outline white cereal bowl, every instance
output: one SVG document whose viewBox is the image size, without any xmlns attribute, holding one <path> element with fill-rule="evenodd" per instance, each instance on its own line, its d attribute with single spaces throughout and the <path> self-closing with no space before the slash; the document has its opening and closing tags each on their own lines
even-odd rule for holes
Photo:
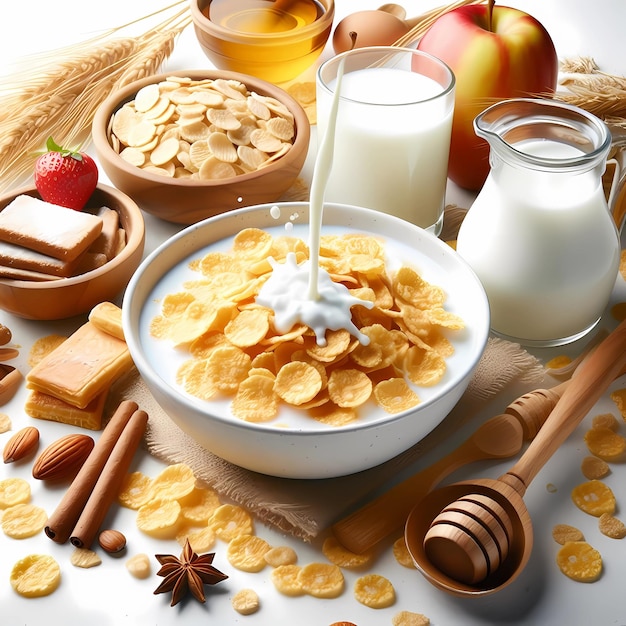
<svg viewBox="0 0 626 626">
<path fill-rule="evenodd" d="M 308 236 L 308 203 L 280 203 L 253 206 L 210 218 L 186 228 L 161 245 L 140 266 L 129 283 L 123 302 L 123 327 L 130 351 L 139 372 L 158 403 L 176 424 L 209 451 L 235 464 L 254 471 L 285 478 L 320 479 L 351 474 L 376 466 L 403 452 L 426 436 L 445 418 L 461 397 L 484 350 L 489 332 L 489 306 L 483 287 L 470 268 L 452 248 L 424 230 L 392 216 L 364 208 L 333 204 L 325 205 L 323 232 L 365 232 L 382 238 L 393 263 L 413 266 L 426 280 L 443 288 L 447 294 L 446 309 L 461 316 L 466 328 L 450 335 L 456 352 L 446 360 L 447 369 L 442 381 L 433 387 L 416 390 L 422 401 L 415 409 L 391 415 L 372 404 L 359 409 L 359 419 L 346 426 L 327 426 L 307 417 L 304 412 L 284 407 L 275 422 L 253 423 L 234 417 L 229 409 L 230 401 L 203 401 L 186 393 L 176 382 L 176 370 L 189 356 L 166 342 L 152 337 L 149 330 L 151 319 L 160 313 L 160 302 L 165 295 L 180 291 L 184 281 L 195 276 L 188 266 L 190 260 L 201 258 L 209 250 L 230 250 L 234 235 L 246 227 L 261 228 L 277 234 L 285 234 L 285 222 L 294 224 L 293 232 L 306 240 Z M 270 211 L 274 206 L 280 209 L 281 217 L 277 220 Z"/>
</svg>

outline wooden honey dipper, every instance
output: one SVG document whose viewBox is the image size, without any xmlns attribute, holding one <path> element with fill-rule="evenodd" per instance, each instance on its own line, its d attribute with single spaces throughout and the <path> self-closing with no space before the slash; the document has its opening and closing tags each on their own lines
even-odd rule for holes
<svg viewBox="0 0 626 626">
<path fill-rule="evenodd" d="M 550 388 L 540 388 L 524 394 L 507 406 L 503 413 L 486 421 L 464 442 L 454 450 L 427 468 L 410 476 L 387 491 L 338 521 L 332 527 L 333 533 L 343 546 L 354 552 L 359 553 L 367 551 L 388 536 L 402 528 L 413 506 L 447 476 L 464 465 L 477 461 L 509 458 L 520 452 L 524 440 L 531 441 L 537 434 L 542 425 L 570 384 L 571 379 Z M 626 373 L 626 366 L 620 374 Z"/>
<path fill-rule="evenodd" d="M 471 595 L 492 593 L 511 583 L 524 568 L 530 557 L 533 540 L 532 522 L 523 501 L 523 496 L 529 484 L 546 462 L 578 425 L 611 383 L 626 368 L 626 320 L 603 341 L 581 365 L 542 427 L 526 451 L 514 466 L 497 480 L 483 479 L 465 481 L 437 489 L 426 496 L 412 511 L 407 520 L 405 535 L 407 546 L 418 569 L 434 585 L 456 595 Z"/>
</svg>

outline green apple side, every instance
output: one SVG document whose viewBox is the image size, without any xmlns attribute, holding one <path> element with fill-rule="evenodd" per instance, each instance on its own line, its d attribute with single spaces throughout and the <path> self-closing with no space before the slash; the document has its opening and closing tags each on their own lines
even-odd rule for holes
<svg viewBox="0 0 626 626">
<path fill-rule="evenodd" d="M 488 5 L 467 5 L 452 10 L 437 19 L 419 41 L 418 48 L 439 58 L 451 68 L 456 77 L 455 103 L 448 173 L 451 180 L 465 189 L 476 190 L 481 188 L 489 172 L 488 144 L 474 133 L 473 120 L 485 108 L 497 101 L 517 97 L 534 97 L 551 94 L 556 90 L 558 74 L 558 59 L 554 45 L 548 32 L 535 18 L 517 9 L 501 6 L 493 7 L 491 1 Z"/>
</svg>

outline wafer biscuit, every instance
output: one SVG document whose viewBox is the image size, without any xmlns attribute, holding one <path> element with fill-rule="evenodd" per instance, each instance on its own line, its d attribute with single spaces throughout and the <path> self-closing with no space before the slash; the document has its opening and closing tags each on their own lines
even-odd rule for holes
<svg viewBox="0 0 626 626">
<path fill-rule="evenodd" d="M 95 241 L 102 229 L 102 218 L 86 212 L 77 211 L 49 203 L 27 195 L 23 194 L 18 196 L 0 212 L 0 240 L 22 246 L 64 261 L 73 261 Z"/>
<path fill-rule="evenodd" d="M 108 393 L 108 389 L 94 398 L 85 408 L 79 408 L 71 405 L 53 396 L 37 391 L 31 391 L 28 395 L 24 407 L 24 412 L 31 417 L 51 421 L 63 423 L 74 426 L 91 430 L 100 430 L 102 426 L 102 417 L 105 404 Z"/>
<path fill-rule="evenodd" d="M 55 276 L 39 272 L 5 266 L 0 264 L 0 278 L 13 280 L 44 281 L 51 281 L 62 280 L 62 277 Z"/>
<path fill-rule="evenodd" d="M 102 229 L 98 237 L 89 248 L 89 252 L 103 254 L 107 260 L 111 260 L 115 255 L 117 251 L 119 232 L 119 214 L 114 210 L 107 207 L 100 207 L 95 214 L 102 219 Z"/>
<path fill-rule="evenodd" d="M 32 390 L 51 395 L 79 408 L 84 408 L 97 396 L 104 391 L 118 378 L 131 369 L 133 362 L 125 342 L 101 330 L 92 323 L 87 321 L 64 342 L 39 362 L 26 376 L 27 386 Z"/>
<path fill-rule="evenodd" d="M 59 277 L 67 277 L 72 275 L 76 265 L 76 261 L 70 262 L 61 260 L 22 246 L 2 241 L 0 241 L 0 263 L 7 267 L 22 270 L 27 270 Z"/>
</svg>

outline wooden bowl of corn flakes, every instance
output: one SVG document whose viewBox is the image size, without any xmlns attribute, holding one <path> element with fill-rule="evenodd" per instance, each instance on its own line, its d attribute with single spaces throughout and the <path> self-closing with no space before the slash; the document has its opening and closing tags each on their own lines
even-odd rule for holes
<svg viewBox="0 0 626 626">
<path fill-rule="evenodd" d="M 123 326 L 132 357 L 149 390 L 170 417 L 206 449 L 235 464 L 254 471 L 282 477 L 311 479 L 341 476 L 371 468 L 403 452 L 427 435 L 444 419 L 462 395 L 485 348 L 489 329 L 489 306 L 481 283 L 454 250 L 426 231 L 397 218 L 368 209 L 334 204 L 325 204 L 320 264 L 333 278 L 373 306 L 351 306 L 352 322 L 370 339 L 368 344 L 343 328 L 326 332 L 323 347 L 310 327 L 299 323 L 282 330 L 272 309 L 262 305 L 257 293 L 270 279 L 275 263 L 285 263 L 291 251 L 302 264 L 308 259 L 309 203 L 287 202 L 245 208 L 207 219 L 178 233 L 155 250 L 137 270 L 126 291 L 123 306 Z"/>
<path fill-rule="evenodd" d="M 227 211 L 255 204 L 277 201 L 295 182 L 305 162 L 310 141 L 310 124 L 302 107 L 282 89 L 258 78 L 234 72 L 213 70 L 184 70 L 141 79 L 110 95 L 97 110 L 92 127 L 94 146 L 103 170 L 115 186 L 133 198 L 142 210 L 168 221 L 188 225 Z"/>
</svg>

